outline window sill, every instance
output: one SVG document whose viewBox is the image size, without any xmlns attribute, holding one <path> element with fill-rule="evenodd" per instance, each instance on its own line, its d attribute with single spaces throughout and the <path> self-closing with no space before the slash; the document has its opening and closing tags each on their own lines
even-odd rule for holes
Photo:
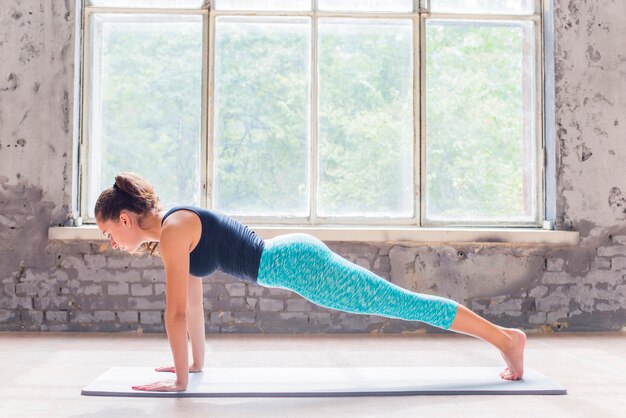
<svg viewBox="0 0 626 418">
<path fill-rule="evenodd" d="M 268 239 L 279 235 L 291 233 L 307 233 L 327 242 L 394 242 L 410 244 L 440 244 L 445 243 L 519 245 L 525 244 L 538 245 L 573 246 L 578 244 L 579 235 L 578 231 L 560 231 L 525 228 L 455 228 L 449 227 L 425 228 L 403 227 L 348 227 L 344 226 L 330 227 L 255 226 L 251 225 L 251 229 L 263 238 Z M 96 225 L 84 225 L 76 227 L 49 227 L 48 236 L 49 240 L 90 241 L 106 241 Z"/>
</svg>

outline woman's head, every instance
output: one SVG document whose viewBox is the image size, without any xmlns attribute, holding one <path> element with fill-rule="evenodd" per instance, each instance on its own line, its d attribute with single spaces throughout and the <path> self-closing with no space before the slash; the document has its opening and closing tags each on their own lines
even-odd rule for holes
<svg viewBox="0 0 626 418">
<path fill-rule="evenodd" d="M 110 241 L 112 246 L 132 253 L 137 251 L 153 253 L 159 243 L 153 242 L 146 243 L 143 239 L 143 222 L 147 216 L 154 215 L 158 216 L 161 209 L 158 196 L 154 193 L 153 187 L 142 177 L 136 173 L 125 172 L 116 176 L 114 185 L 101 193 L 95 205 L 95 216 L 98 227 Z"/>
</svg>

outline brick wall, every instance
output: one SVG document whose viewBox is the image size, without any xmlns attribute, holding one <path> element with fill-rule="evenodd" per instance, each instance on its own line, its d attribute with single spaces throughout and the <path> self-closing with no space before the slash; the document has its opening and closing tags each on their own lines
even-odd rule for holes
<svg viewBox="0 0 626 418">
<path fill-rule="evenodd" d="M 556 227 L 580 231 L 580 245 L 571 248 L 508 246 L 402 246 L 385 244 L 345 243 L 330 246 L 338 253 L 407 289 L 451 297 L 500 324 L 536 330 L 621 330 L 626 322 L 626 212 L 626 118 L 626 60 L 626 3 L 607 0 L 586 3 L 558 0 L 554 2 L 555 19 L 556 101 L 556 146 Z M 48 241 L 48 226 L 64 225 L 71 216 L 72 190 L 74 186 L 73 157 L 74 58 L 75 2 L 12 2 L 0 10 L 0 147 L 0 330 L 63 331 L 163 331 L 164 275 L 159 259 L 134 258 L 117 253 L 98 243 Z M 208 332 L 401 332 L 425 329 L 421 324 L 346 314 L 318 308 L 289 293 L 241 284 L 219 275 L 205 280 L 205 302 Z"/>
</svg>

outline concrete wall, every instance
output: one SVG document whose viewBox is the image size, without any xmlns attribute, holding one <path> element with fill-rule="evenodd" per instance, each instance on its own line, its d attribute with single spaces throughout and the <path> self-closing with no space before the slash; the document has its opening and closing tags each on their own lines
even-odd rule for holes
<svg viewBox="0 0 626 418">
<path fill-rule="evenodd" d="M 626 2 L 619 0 L 577 1 L 556 0 L 554 5 L 556 126 L 550 126 L 556 133 L 556 223 L 559 228 L 581 231 L 580 245 L 569 249 L 514 246 L 408 246 L 349 243 L 332 245 L 337 252 L 406 288 L 454 298 L 498 323 L 539 330 L 621 330 L 625 323 L 626 287 L 626 140 Z M 75 24 L 76 12 L 74 1 L 2 0 L 0 23 L 0 330 L 85 330 L 92 331 L 129 330 L 163 331 L 164 275 L 160 259 L 130 257 L 112 251 L 103 243 L 48 241 L 47 227 L 65 224 L 71 216 L 74 107 Z M 222 276 L 205 279 L 205 300 L 208 330 L 212 332 L 398 332 L 424 329 L 421 324 L 346 314 L 320 309 L 288 293 L 241 284 Z"/>
</svg>

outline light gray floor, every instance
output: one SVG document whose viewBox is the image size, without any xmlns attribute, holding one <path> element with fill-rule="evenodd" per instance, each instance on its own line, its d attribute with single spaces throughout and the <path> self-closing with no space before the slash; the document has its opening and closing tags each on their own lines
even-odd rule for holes
<svg viewBox="0 0 626 418">
<path fill-rule="evenodd" d="M 443 417 L 624 417 L 626 409 L 626 334 L 584 334 L 530 335 L 527 349 L 527 365 L 567 387 L 569 395 L 559 396 L 516 395 L 512 396 L 432 396 L 404 397 L 240 399 L 232 398 L 190 398 L 186 399 L 85 397 L 80 395 L 80 390 L 111 367 L 154 366 L 171 365 L 168 343 L 164 335 L 93 334 L 40 334 L 0 333 L 0 360 L 4 378 L 0 390 L 0 417 L 176 417 L 333 417 L 409 417 L 420 416 Z M 498 352 L 483 342 L 459 335 L 403 335 L 399 336 L 351 335 L 328 336 L 207 336 L 207 365 L 214 367 L 354 367 L 495 366 L 503 364 Z"/>
</svg>

